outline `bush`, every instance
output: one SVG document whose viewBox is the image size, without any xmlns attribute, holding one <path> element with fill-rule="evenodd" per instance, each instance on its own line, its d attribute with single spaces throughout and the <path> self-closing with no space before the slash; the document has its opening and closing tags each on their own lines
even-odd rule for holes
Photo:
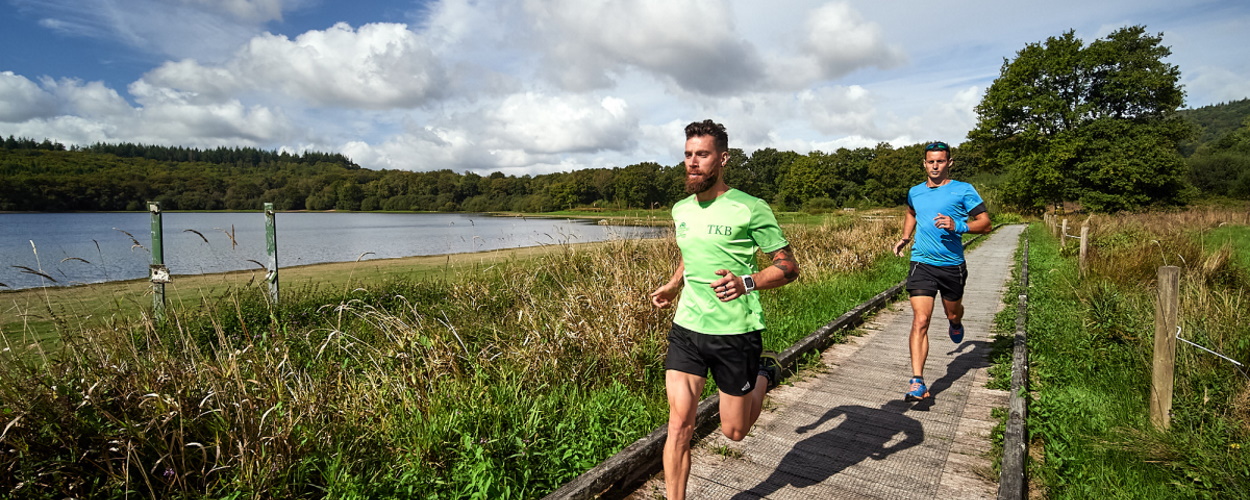
<svg viewBox="0 0 1250 500">
<path fill-rule="evenodd" d="M 803 204 L 802 212 L 813 214 L 818 214 L 827 213 L 835 211 L 839 208 L 838 204 L 832 199 L 827 197 L 816 197 L 806 200 Z"/>
</svg>

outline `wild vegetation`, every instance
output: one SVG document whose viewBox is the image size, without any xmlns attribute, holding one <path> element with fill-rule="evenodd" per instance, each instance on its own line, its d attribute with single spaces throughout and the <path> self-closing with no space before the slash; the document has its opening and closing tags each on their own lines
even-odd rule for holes
<svg viewBox="0 0 1250 500">
<path fill-rule="evenodd" d="M 1060 249 L 1054 234 L 1041 224 L 1033 224 L 1026 234 L 1030 241 L 1030 278 L 1028 320 L 1032 396 L 1028 426 L 1031 437 L 1033 490 L 1046 498 L 1247 498 L 1250 484 L 1250 371 L 1186 344 L 1178 344 L 1171 429 L 1156 431 L 1149 420 L 1157 267 L 1164 265 L 1181 266 L 1180 336 L 1221 353 L 1245 365 L 1250 364 L 1250 342 L 1243 318 L 1250 281 L 1250 223 L 1245 206 L 1235 210 L 1202 208 L 1185 211 L 1091 218 L 1088 274 L 1082 278 L 1076 261 L 1077 244 Z M 1000 315 L 1000 325 L 1014 324 L 1014 307 Z"/>
<path fill-rule="evenodd" d="M 337 291 L 306 289 L 290 293 L 276 309 L 257 288 L 241 288 L 170 310 L 166 323 L 112 321 L 95 328 L 71 321 L 58 327 L 60 347 L 26 341 L 23 331 L 5 331 L 0 363 L 0 494 L 19 497 L 189 497 L 193 496 L 497 498 L 530 498 L 545 494 L 661 424 L 665 414 L 662 384 L 663 345 L 672 311 L 652 309 L 646 294 L 672 271 L 678 251 L 670 240 L 616 241 L 604 248 L 561 247 L 541 258 L 478 267 L 453 278 L 394 279 Z M 904 262 L 885 253 L 898 224 L 840 216 L 823 225 L 786 227 L 805 272 L 801 282 L 765 294 L 770 348 L 782 348 L 901 278 Z"/>
</svg>

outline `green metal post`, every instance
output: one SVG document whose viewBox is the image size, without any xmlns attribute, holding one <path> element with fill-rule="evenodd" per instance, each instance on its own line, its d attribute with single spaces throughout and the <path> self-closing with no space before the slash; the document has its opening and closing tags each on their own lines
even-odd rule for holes
<svg viewBox="0 0 1250 500">
<path fill-rule="evenodd" d="M 154 294 L 153 309 L 155 319 L 159 322 L 164 320 L 165 306 L 165 284 L 169 282 L 169 273 L 164 264 L 163 253 L 163 230 L 162 215 L 159 202 L 149 200 L 148 207 L 151 217 L 151 252 L 152 262 L 150 268 L 150 277 Z"/>
<path fill-rule="evenodd" d="M 264 208 L 266 216 L 266 234 L 268 261 L 268 271 L 266 276 L 266 280 L 269 285 L 269 291 L 272 303 L 276 308 L 279 298 L 279 288 L 277 248 L 276 227 L 274 207 L 272 203 L 264 203 Z"/>
</svg>

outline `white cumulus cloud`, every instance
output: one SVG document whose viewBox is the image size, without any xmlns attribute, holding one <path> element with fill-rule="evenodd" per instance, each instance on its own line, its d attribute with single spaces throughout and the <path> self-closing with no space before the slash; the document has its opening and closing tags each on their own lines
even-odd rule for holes
<svg viewBox="0 0 1250 500">
<path fill-rule="evenodd" d="M 721 94 L 753 86 L 762 75 L 761 63 L 754 47 L 736 35 L 728 4 L 722 1 L 676 0 L 614 0 L 590 2 L 576 0 L 530 1 L 525 2 L 525 8 L 532 21 L 531 25 L 544 46 L 546 76 L 567 89 L 575 91 L 609 87 L 613 82 L 613 74 L 629 70 L 639 70 L 675 84 L 687 91 L 708 94 Z"/>
<path fill-rule="evenodd" d="M 10 71 L 2 71 L 0 75 L 0 122 L 10 122 L 14 123 L 26 121 L 35 118 L 55 116 L 57 110 L 57 103 L 53 96 L 44 90 L 37 84 L 23 76 L 14 73 Z"/>
<path fill-rule="evenodd" d="M 357 30 L 341 22 L 326 30 L 309 31 L 292 40 L 280 35 L 266 34 L 254 38 L 230 60 L 219 66 L 208 66 L 189 60 L 167 63 L 146 74 L 143 79 L 153 85 L 222 98 L 239 94 L 277 94 L 294 97 L 312 106 L 381 109 L 395 107 L 416 107 L 439 97 L 448 83 L 442 64 L 419 35 L 402 24 L 384 23 L 364 25 Z"/>
<path fill-rule="evenodd" d="M 102 119 L 106 120 L 118 117 L 131 117 L 135 111 L 125 99 L 114 90 L 97 81 L 91 82 L 85 82 L 75 79 L 63 79 L 57 82 L 46 78 L 45 86 L 55 97 L 59 103 L 61 113 L 91 119 Z"/>
<path fill-rule="evenodd" d="M 596 97 L 589 95 L 552 95 L 527 92 L 482 102 L 478 108 L 462 110 L 454 115 L 435 119 L 424 125 L 413 124 L 405 131 L 376 144 L 355 140 L 344 146 L 345 153 L 359 163 L 411 170 L 430 170 L 455 166 L 454 170 L 464 169 L 487 173 L 493 171 L 519 171 L 531 166 L 543 171 L 574 168 L 573 157 L 608 152 L 617 152 L 634 147 L 639 126 L 626 101 L 612 96 Z"/>
<path fill-rule="evenodd" d="M 775 87 L 787 89 L 804 89 L 821 82 L 837 80 L 858 70 L 868 68 L 888 69 L 898 67 L 907 60 L 903 49 L 888 42 L 879 25 L 865 20 L 859 12 L 849 4 L 840 2 L 819 6 L 808 12 L 802 23 L 801 37 L 795 41 L 796 46 L 772 59 L 768 73 Z"/>
<path fill-rule="evenodd" d="M 47 35 L 0 64 L 0 134 L 75 143 L 136 142 L 204 147 L 233 146 L 342 152 L 364 167 L 533 174 L 652 161 L 673 165 L 681 161 L 682 126 L 709 117 L 728 126 L 732 146 L 749 152 L 764 147 L 800 152 L 872 145 L 884 141 L 900 146 L 936 138 L 959 144 L 976 122 L 974 107 L 1004 61 L 1025 45 L 1073 29 L 1087 40 L 1125 23 L 1144 23 L 1175 49 L 1169 60 L 1181 67 L 1191 106 L 1247 97 L 1245 44 L 1235 43 L 1250 12 L 1242 3 L 1217 0 L 1181 7 L 1165 0 L 1087 4 L 1066 0 L 1049 9 L 985 0 L 939 5 L 857 0 L 789 0 L 769 3 L 752 0 L 438 0 L 352 4 L 352 24 L 327 0 L 7 0 L 22 28 Z M 84 38 L 102 41 L 110 60 L 65 47 L 81 47 Z M 97 82 L 73 73 L 76 67 L 89 68 Z M 58 65 L 34 65 L 31 60 L 64 62 Z"/>
<path fill-rule="evenodd" d="M 251 146 L 289 139 L 291 127 L 284 115 L 265 106 L 256 105 L 248 106 L 237 100 L 207 103 L 197 102 L 194 95 L 165 88 L 157 88 L 140 81 L 130 86 L 130 92 L 141 106 L 133 134 L 145 138 L 152 143 L 167 144 L 178 138 L 194 138 L 193 143 L 197 146 L 211 146 L 234 143 Z"/>
<path fill-rule="evenodd" d="M 551 96 L 533 93 L 510 95 L 495 109 L 486 113 L 482 122 L 485 126 L 481 136 L 488 148 L 519 150 L 534 154 L 591 152 L 608 149 L 620 150 L 628 146 L 630 137 L 637 124 L 628 113 L 627 103 L 618 98 L 606 97 L 597 101 L 591 97 L 576 95 Z"/>
<path fill-rule="evenodd" d="M 871 137 L 880 135 L 874 119 L 877 115 L 873 98 L 864 87 L 856 85 L 845 87 L 823 87 L 818 89 L 801 91 L 796 95 L 799 105 L 807 119 L 817 131 L 827 135 L 838 135 L 859 134 Z"/>
</svg>

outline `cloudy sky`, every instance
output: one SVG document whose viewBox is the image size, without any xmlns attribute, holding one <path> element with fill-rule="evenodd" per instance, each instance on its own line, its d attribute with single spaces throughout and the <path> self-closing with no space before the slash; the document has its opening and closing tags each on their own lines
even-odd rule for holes
<svg viewBox="0 0 1250 500">
<path fill-rule="evenodd" d="M 805 152 L 888 142 L 898 146 L 934 139 L 960 143 L 976 121 L 973 109 L 1005 61 L 1025 45 L 1071 30 L 1088 43 L 1121 27 L 1138 24 L 1162 35 L 1182 73 L 1189 108 L 1250 97 L 1250 2 L 1239 0 L 1135 0 L 1019 2 L 996 0 L 512 0 L 0 0 L 0 134 L 77 144 L 128 142 L 198 147 L 247 146 L 271 149 L 341 152 L 365 167 L 534 174 L 653 161 L 672 165 L 682 158 L 682 126 L 709 117 L 727 125 L 733 146 L 749 151 L 765 147 Z"/>
</svg>

